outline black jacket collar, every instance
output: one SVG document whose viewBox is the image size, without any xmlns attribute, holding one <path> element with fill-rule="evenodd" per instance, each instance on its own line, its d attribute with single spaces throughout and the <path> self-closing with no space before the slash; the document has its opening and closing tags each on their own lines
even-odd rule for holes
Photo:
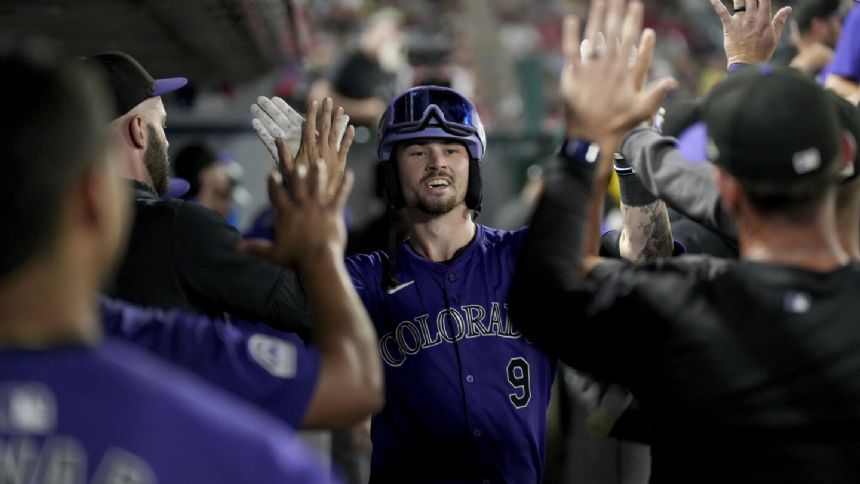
<svg viewBox="0 0 860 484">
<path fill-rule="evenodd" d="M 160 199 L 160 198 L 154 187 L 146 183 L 142 182 L 138 180 L 128 180 L 131 182 L 135 200 L 149 200 L 156 201 Z"/>
</svg>

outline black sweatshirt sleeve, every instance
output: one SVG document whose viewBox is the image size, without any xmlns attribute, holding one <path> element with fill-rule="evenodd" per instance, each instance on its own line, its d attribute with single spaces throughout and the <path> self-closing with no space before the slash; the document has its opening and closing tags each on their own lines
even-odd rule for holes
<svg viewBox="0 0 860 484">
<path fill-rule="evenodd" d="M 589 364 L 574 347 L 573 340 L 579 337 L 580 316 L 590 299 L 590 291 L 585 288 L 589 284 L 581 277 L 579 268 L 595 166 L 590 164 L 561 161 L 558 167 L 549 172 L 542 196 L 533 215 L 529 231 L 520 254 L 509 299 L 511 316 L 526 337 L 554 356 L 578 369 L 587 370 Z"/>
<path fill-rule="evenodd" d="M 595 166 L 582 163 L 564 162 L 560 168 L 550 172 L 543 195 L 536 209 L 518 263 L 509 300 L 511 316 L 525 336 L 550 354 L 557 357 L 574 368 L 591 373 L 600 379 L 622 383 L 628 381 L 624 374 L 632 367 L 639 371 L 647 371 L 644 364 L 630 365 L 643 355 L 647 333 L 637 314 L 641 310 L 633 290 L 638 280 L 636 268 L 622 261 L 608 260 L 602 263 L 586 278 L 582 277 L 579 268 Z"/>
<path fill-rule="evenodd" d="M 238 248 L 241 238 L 238 232 L 212 212 L 187 202 L 177 210 L 175 231 L 178 268 L 184 286 L 188 289 L 194 305 L 229 313 L 244 320 L 264 322 L 282 331 L 296 332 L 305 337 L 310 326 L 310 317 L 306 300 L 298 276 L 293 272 L 252 255 L 239 253 Z"/>
</svg>

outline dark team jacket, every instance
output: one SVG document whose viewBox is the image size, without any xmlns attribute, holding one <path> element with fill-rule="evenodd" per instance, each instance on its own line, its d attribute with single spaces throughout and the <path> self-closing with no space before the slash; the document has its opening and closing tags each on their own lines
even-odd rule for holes
<svg viewBox="0 0 860 484">
<path fill-rule="evenodd" d="M 244 320 L 265 322 L 281 330 L 306 335 L 309 324 L 307 304 L 297 276 L 292 272 L 251 255 L 239 253 L 238 248 L 241 238 L 238 232 L 215 213 L 198 204 L 181 200 L 160 200 L 153 188 L 140 182 L 133 181 L 136 211 L 127 251 L 113 284 L 107 292 L 109 296 L 143 306 L 181 309 L 222 318 L 225 313 Z"/>
<path fill-rule="evenodd" d="M 848 265 L 826 274 L 753 262 L 720 260 L 702 256 L 667 259 L 642 266 L 607 260 L 583 279 L 577 267 L 594 167 L 569 163 L 559 175 L 551 177 L 532 222 L 513 283 L 510 301 L 513 321 L 529 339 L 572 366 L 631 389 L 649 416 L 653 433 L 652 482 L 741 483 L 778 482 L 829 483 L 860 483 L 860 327 L 857 317 L 860 294 L 860 266 Z"/>
</svg>

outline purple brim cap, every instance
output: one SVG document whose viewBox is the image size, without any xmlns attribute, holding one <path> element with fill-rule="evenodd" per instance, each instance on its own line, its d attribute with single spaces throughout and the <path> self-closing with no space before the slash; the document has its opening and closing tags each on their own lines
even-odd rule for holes
<svg viewBox="0 0 860 484">
<path fill-rule="evenodd" d="M 190 184 L 187 180 L 180 178 L 171 178 L 170 180 L 169 187 L 167 192 L 160 197 L 165 200 L 179 198 L 190 190 Z"/>
<path fill-rule="evenodd" d="M 158 79 L 154 81 L 155 85 L 153 95 L 153 97 L 161 96 L 179 89 L 187 84 L 187 78 L 182 77 Z"/>
<path fill-rule="evenodd" d="M 678 137 L 678 149 L 686 159 L 692 163 L 703 163 L 708 161 L 707 152 L 707 128 L 703 122 L 698 122 L 685 129 Z"/>
</svg>

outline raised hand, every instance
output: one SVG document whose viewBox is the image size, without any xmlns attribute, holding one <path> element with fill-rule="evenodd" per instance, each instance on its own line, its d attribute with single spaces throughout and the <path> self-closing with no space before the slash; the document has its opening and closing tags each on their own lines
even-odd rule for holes
<svg viewBox="0 0 860 484">
<path fill-rule="evenodd" d="M 295 159 L 296 164 L 303 164 L 308 165 L 318 160 L 322 160 L 326 165 L 328 176 L 328 184 L 325 191 L 328 195 L 333 195 L 343 176 L 348 153 L 355 135 L 355 131 L 353 126 L 346 127 L 342 142 L 339 135 L 341 130 L 333 128 L 343 126 L 344 113 L 341 107 L 333 111 L 333 103 L 331 98 L 325 98 L 322 104 L 322 112 L 320 118 L 319 132 L 317 133 L 316 121 L 319 102 L 314 100 L 309 107 L 307 120 L 302 124 L 302 137 L 301 144 Z"/>
<path fill-rule="evenodd" d="M 568 138 L 585 139 L 600 143 L 602 149 L 614 152 L 618 141 L 631 128 L 653 116 L 667 91 L 678 85 L 671 77 L 662 79 L 642 88 L 654 48 L 654 33 L 649 29 L 642 33 L 643 6 L 640 1 L 632 1 L 626 9 L 623 0 L 612 0 L 607 4 L 602 0 L 594 0 L 591 6 L 585 37 L 591 46 L 603 47 L 589 51 L 585 60 L 581 59 L 579 18 L 568 16 L 564 21 L 562 47 L 566 62 L 561 78 L 560 89 L 565 105 Z M 631 68 L 629 63 L 638 42 L 638 53 Z M 601 35 L 619 41 L 600 42 Z"/>
<path fill-rule="evenodd" d="M 343 215 L 344 208 L 353 183 L 352 172 L 347 172 L 336 185 L 332 194 L 327 193 L 327 189 L 331 184 L 327 164 L 321 160 L 308 163 L 293 162 L 291 153 L 284 138 L 280 138 L 275 141 L 282 163 L 280 173 L 273 170 L 268 179 L 268 194 L 274 213 L 274 242 L 263 240 L 251 240 L 243 242 L 243 250 L 268 259 L 276 263 L 301 270 L 307 270 L 312 267 L 316 257 L 325 252 L 333 250 L 342 255 L 346 242 L 346 230 Z"/>
<path fill-rule="evenodd" d="M 736 63 L 757 64 L 767 62 L 773 54 L 791 9 L 787 6 L 780 9 L 776 14 L 771 17 L 771 0 L 735 0 L 734 12 L 730 12 L 720 0 L 709 0 L 712 6 L 719 17 L 723 26 L 724 44 L 728 65 Z"/>
<path fill-rule="evenodd" d="M 285 138 L 294 157 L 297 153 L 301 143 L 301 129 L 304 118 L 294 109 L 280 97 L 267 98 L 261 95 L 251 107 L 251 111 L 254 117 L 252 124 L 258 136 L 267 148 L 274 160 L 278 162 L 278 154 L 274 139 L 280 137 Z M 336 124 L 338 137 L 338 150 L 345 135 L 350 117 L 343 114 L 340 124 Z"/>
</svg>

